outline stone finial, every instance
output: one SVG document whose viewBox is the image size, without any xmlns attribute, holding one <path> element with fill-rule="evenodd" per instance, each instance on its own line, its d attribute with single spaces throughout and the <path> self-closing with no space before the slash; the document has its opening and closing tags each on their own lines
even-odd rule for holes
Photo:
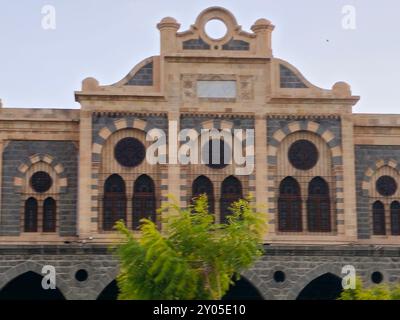
<svg viewBox="0 0 400 320">
<path fill-rule="evenodd" d="M 345 82 L 337 82 L 333 85 L 332 89 L 333 93 L 338 96 L 345 97 L 351 96 L 351 89 L 350 85 Z"/>
<path fill-rule="evenodd" d="M 174 18 L 170 17 L 165 17 L 157 24 L 157 28 L 161 31 L 163 29 L 164 29 L 168 28 L 177 30 L 180 28 L 180 24 Z"/>
<path fill-rule="evenodd" d="M 252 31 L 256 33 L 261 30 L 263 30 L 270 29 L 271 31 L 274 29 L 274 25 L 272 25 L 271 21 L 267 20 L 268 19 L 261 18 L 256 21 L 251 28 Z"/>
<path fill-rule="evenodd" d="M 256 21 L 251 28 L 252 31 L 256 34 L 257 40 L 257 46 L 259 54 L 268 57 L 272 57 L 272 50 L 271 43 L 272 33 L 275 27 L 269 20 L 262 18 Z"/>
<path fill-rule="evenodd" d="M 164 17 L 157 25 L 158 30 L 159 28 L 160 34 L 160 41 L 161 55 L 165 54 L 175 52 L 177 44 L 176 43 L 176 36 L 177 32 L 180 27 L 180 25 L 174 18 L 170 17 Z"/>
<path fill-rule="evenodd" d="M 82 81 L 82 91 L 94 91 L 98 90 L 99 86 L 99 81 L 92 77 L 88 77 Z"/>
</svg>

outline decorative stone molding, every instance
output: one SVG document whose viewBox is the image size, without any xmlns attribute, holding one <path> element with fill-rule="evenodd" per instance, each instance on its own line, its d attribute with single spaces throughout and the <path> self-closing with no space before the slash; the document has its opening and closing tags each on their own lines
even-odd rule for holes
<svg viewBox="0 0 400 320">
<path fill-rule="evenodd" d="M 295 300 L 303 289 L 313 280 L 325 274 L 330 273 L 340 278 L 342 277 L 341 270 L 342 266 L 335 264 L 327 263 L 318 266 L 313 269 L 300 278 L 292 288 L 290 292 L 287 297 L 288 300 Z"/>
<path fill-rule="evenodd" d="M 92 158 L 94 162 L 99 162 L 102 149 L 107 140 L 114 132 L 125 129 L 136 129 L 147 132 L 147 122 L 143 120 L 135 118 L 133 121 L 129 121 L 126 119 L 116 119 L 112 125 L 103 127 L 99 132 L 95 141 L 92 146 Z"/>
<path fill-rule="evenodd" d="M 336 218 L 335 222 L 337 227 L 335 232 L 340 233 L 342 231 L 339 227 L 344 223 L 344 211 L 343 174 L 343 159 L 341 141 L 333 132 L 323 125 L 319 123 L 309 120 L 303 120 L 290 122 L 273 132 L 267 150 L 267 155 L 266 164 L 270 167 L 272 180 L 277 173 L 278 157 L 277 155 L 279 146 L 291 134 L 299 132 L 308 132 L 316 135 L 325 142 L 330 152 L 332 169 L 331 172 L 334 178 L 330 187 L 333 192 L 335 200 L 335 205 L 334 209 L 336 213 Z M 276 200 L 277 196 L 275 193 L 277 181 L 270 181 L 267 191 L 269 194 L 269 212 L 273 217 L 277 212 Z M 276 223 L 277 219 L 271 219 L 269 223 Z"/>
<path fill-rule="evenodd" d="M 0 277 L 0 290 L 7 285 L 7 283 L 11 281 L 21 275 L 25 273 L 30 271 L 42 276 L 42 269 L 44 265 L 42 265 L 36 262 L 30 261 L 26 261 L 15 266 L 9 269 L 3 273 Z M 65 298 L 68 298 L 68 293 L 70 289 L 68 285 L 61 277 L 57 277 L 56 285 Z"/>
<path fill-rule="evenodd" d="M 304 121 L 298 121 L 292 122 L 282 128 L 275 131 L 273 135 L 272 148 L 269 148 L 268 157 L 276 157 L 277 148 L 273 146 L 278 146 L 280 142 L 282 142 L 285 137 L 295 132 L 302 131 L 307 131 L 312 132 L 320 136 L 327 144 L 331 150 L 332 154 L 332 157 L 338 157 L 335 162 L 339 163 L 342 157 L 342 151 L 340 145 L 338 145 L 338 142 L 335 142 L 336 138 L 334 134 L 328 129 L 322 126 L 318 123 L 311 121 L 308 120 Z"/>
<path fill-rule="evenodd" d="M 241 27 L 236 20 L 232 13 L 225 9 L 220 7 L 210 7 L 201 12 L 192 26 L 186 31 L 178 32 L 180 25 L 174 18 L 168 17 L 164 18 L 157 26 L 160 31 L 161 37 L 161 54 L 166 55 L 176 55 L 183 54 L 187 56 L 194 56 L 204 54 L 219 55 L 223 54 L 226 57 L 254 56 L 261 57 L 272 57 L 271 42 L 271 35 L 274 28 L 270 21 L 263 19 L 258 19 L 251 28 L 252 32 L 243 31 Z M 221 37 L 217 39 L 207 33 L 205 28 L 208 22 L 213 20 L 218 20 L 224 23 L 226 27 L 226 33 Z"/>
<path fill-rule="evenodd" d="M 199 101 L 217 101 L 221 102 L 250 101 L 254 99 L 254 76 L 249 75 L 245 75 L 211 74 L 181 74 L 181 90 L 182 100 L 187 103 L 191 103 Z M 236 81 L 236 90 L 235 97 L 217 98 L 213 98 L 211 97 L 207 98 L 198 96 L 197 87 L 197 81 L 208 81 L 212 84 L 212 81 Z"/>
<path fill-rule="evenodd" d="M 54 159 L 51 155 L 45 154 L 36 154 L 29 157 L 28 161 L 21 163 L 18 167 L 18 174 L 14 178 L 14 186 L 18 193 L 22 192 L 22 188 L 24 181 L 26 178 L 26 174 L 29 169 L 34 165 L 40 162 L 43 162 L 49 165 L 52 169 L 57 174 L 58 178 L 58 185 L 59 189 L 58 189 L 60 193 L 66 193 L 68 185 L 68 179 L 64 172 L 64 167 L 61 163 L 54 161 Z"/>
<path fill-rule="evenodd" d="M 371 178 L 377 171 L 383 167 L 387 166 L 393 169 L 400 175 L 400 164 L 395 160 L 391 159 L 387 160 L 381 159 L 377 161 L 376 161 L 374 165 L 375 166 L 368 167 L 365 171 L 363 178 L 361 182 L 361 188 L 365 196 L 369 195 L 370 184 Z"/>
</svg>

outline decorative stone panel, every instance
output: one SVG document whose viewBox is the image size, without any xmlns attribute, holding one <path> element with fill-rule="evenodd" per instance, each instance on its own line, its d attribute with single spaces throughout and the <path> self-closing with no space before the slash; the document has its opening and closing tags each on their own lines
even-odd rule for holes
<svg viewBox="0 0 400 320">
<path fill-rule="evenodd" d="M 127 83 L 126 85 L 141 86 L 152 86 L 153 84 L 153 61 L 151 61 L 140 69 L 138 71 Z"/>
<path fill-rule="evenodd" d="M 68 141 L 10 141 L 3 152 L 2 189 L 1 217 L 0 234 L 3 235 L 16 236 L 20 234 L 20 224 L 22 211 L 21 207 L 22 203 L 19 191 L 21 187 L 19 184 L 24 177 L 26 171 L 33 164 L 39 161 L 43 161 L 50 164 L 59 175 L 60 189 L 60 200 L 57 204 L 59 221 L 59 234 L 62 236 L 72 236 L 76 235 L 77 192 L 77 156 L 78 152 L 75 143 Z"/>
<path fill-rule="evenodd" d="M 379 169 L 384 166 L 388 166 L 400 172 L 400 146 L 359 145 L 355 145 L 355 152 L 356 184 L 357 212 L 358 238 L 362 239 L 367 239 L 371 237 L 372 229 L 370 216 L 371 212 L 369 197 L 369 182 L 373 174 Z"/>
<path fill-rule="evenodd" d="M 250 49 L 250 45 L 248 42 L 241 40 L 232 39 L 227 43 L 222 46 L 223 51 L 224 50 L 232 50 L 243 51 L 247 51 Z"/>
<path fill-rule="evenodd" d="M 252 268 L 245 270 L 242 274 L 265 300 L 294 300 L 311 281 L 325 274 L 330 273 L 340 278 L 344 275 L 340 272 L 344 266 L 351 265 L 355 266 L 356 273 L 366 285 L 371 285 L 371 274 L 376 271 L 381 272 L 386 283 L 397 283 L 400 279 L 400 256 L 398 248 L 382 247 L 378 249 L 363 246 L 347 248 L 338 246 L 265 246 L 265 254 L 256 262 Z M 82 246 L 70 245 L 56 246 L 52 245 L 23 247 L 5 246 L 0 246 L 0 290 L 5 287 L 7 283 L 26 272 L 31 271 L 41 275 L 43 265 L 51 265 L 56 268 L 57 278 L 56 286 L 67 300 L 96 300 L 104 289 L 117 277 L 119 270 L 117 258 L 111 255 L 108 247 L 104 246 L 86 244 Z M 76 271 L 82 268 L 88 272 L 88 280 L 79 283 L 74 276 Z M 285 273 L 285 280 L 279 283 L 275 281 L 273 275 L 275 271 L 281 271 Z"/>
<path fill-rule="evenodd" d="M 286 67 L 287 66 L 280 65 L 280 87 L 283 88 L 308 88 L 293 71 Z"/>
</svg>

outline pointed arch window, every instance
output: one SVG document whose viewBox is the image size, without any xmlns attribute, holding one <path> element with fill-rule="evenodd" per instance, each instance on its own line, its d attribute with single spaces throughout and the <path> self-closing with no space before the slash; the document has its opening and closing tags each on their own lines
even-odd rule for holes
<svg viewBox="0 0 400 320">
<path fill-rule="evenodd" d="M 38 230 L 38 203 L 36 199 L 32 197 L 25 201 L 24 212 L 24 231 L 27 232 L 37 232 Z"/>
<path fill-rule="evenodd" d="M 126 204 L 127 200 L 126 195 L 126 189 L 124 180 L 118 174 L 114 174 L 106 179 L 104 186 L 103 209 L 103 230 L 108 231 L 112 230 L 114 225 L 118 220 L 122 220 L 126 222 Z"/>
<path fill-rule="evenodd" d="M 391 231 L 392 235 L 400 235 L 400 203 L 397 201 L 393 201 L 395 202 L 392 202 L 390 207 L 391 215 Z"/>
<path fill-rule="evenodd" d="M 324 179 L 320 177 L 316 177 L 309 182 L 308 194 L 307 207 L 307 211 L 308 231 L 313 232 L 331 232 L 331 212 L 330 195 L 328 183 Z"/>
<path fill-rule="evenodd" d="M 302 232 L 302 204 L 301 193 L 299 184 L 296 179 L 291 177 L 287 177 L 281 181 L 279 190 L 278 209 L 278 221 L 279 231 L 286 232 Z"/>
<path fill-rule="evenodd" d="M 220 207 L 221 216 L 220 217 L 221 223 L 227 223 L 227 217 L 233 213 L 229 209 L 233 202 L 238 200 L 243 197 L 242 192 L 242 184 L 235 176 L 231 176 L 227 178 L 222 182 L 221 192 Z"/>
<path fill-rule="evenodd" d="M 378 201 L 374 202 L 372 207 L 373 217 L 373 234 L 376 235 L 385 235 L 386 233 L 385 218 L 385 210 L 384 205 L 381 201 Z"/>
<path fill-rule="evenodd" d="M 43 208 L 43 232 L 56 232 L 56 202 L 53 198 L 49 197 L 44 201 Z"/>
<path fill-rule="evenodd" d="M 208 209 L 210 213 L 214 213 L 215 206 L 214 193 L 214 188 L 212 182 L 205 176 L 199 176 L 193 181 L 192 188 L 192 198 L 196 198 L 203 194 L 207 195 L 208 203 Z"/>
<path fill-rule="evenodd" d="M 156 220 L 156 209 L 155 186 L 153 181 L 148 175 L 143 175 L 138 177 L 134 185 L 134 192 L 132 202 L 133 213 L 132 220 L 132 225 L 133 229 L 137 229 L 140 225 L 140 220 L 144 218 L 151 219 L 154 223 Z"/>
</svg>

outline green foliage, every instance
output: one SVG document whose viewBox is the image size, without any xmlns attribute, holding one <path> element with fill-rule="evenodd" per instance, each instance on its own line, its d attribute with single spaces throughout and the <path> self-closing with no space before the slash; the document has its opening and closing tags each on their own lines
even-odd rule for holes
<svg viewBox="0 0 400 320">
<path fill-rule="evenodd" d="M 348 289 L 343 291 L 339 299 L 340 300 L 400 300 L 400 286 L 399 284 L 392 286 L 387 285 L 389 284 L 382 284 L 376 285 L 366 288 L 363 284 L 361 280 L 357 277 L 356 284 L 356 289 Z"/>
<path fill-rule="evenodd" d="M 124 237 L 124 241 L 118 245 L 115 249 L 120 261 L 121 270 L 117 280 L 120 291 L 119 299 L 174 300 L 211 299 L 220 300 L 229 289 L 233 278 L 238 279 L 241 272 L 252 265 L 263 252 L 261 242 L 266 232 L 267 222 L 266 215 L 258 212 L 250 203 L 250 199 L 242 199 L 234 203 L 230 208 L 232 213 L 228 218 L 228 224 L 214 224 L 214 216 L 208 212 L 207 196 L 203 195 L 194 200 L 194 204 L 185 209 L 181 209 L 175 202 L 171 202 L 161 208 L 160 212 L 164 212 L 163 229 L 161 233 L 152 221 L 145 219 L 141 220 L 140 236 L 136 237 L 121 221 L 116 224 L 116 228 Z"/>
</svg>

